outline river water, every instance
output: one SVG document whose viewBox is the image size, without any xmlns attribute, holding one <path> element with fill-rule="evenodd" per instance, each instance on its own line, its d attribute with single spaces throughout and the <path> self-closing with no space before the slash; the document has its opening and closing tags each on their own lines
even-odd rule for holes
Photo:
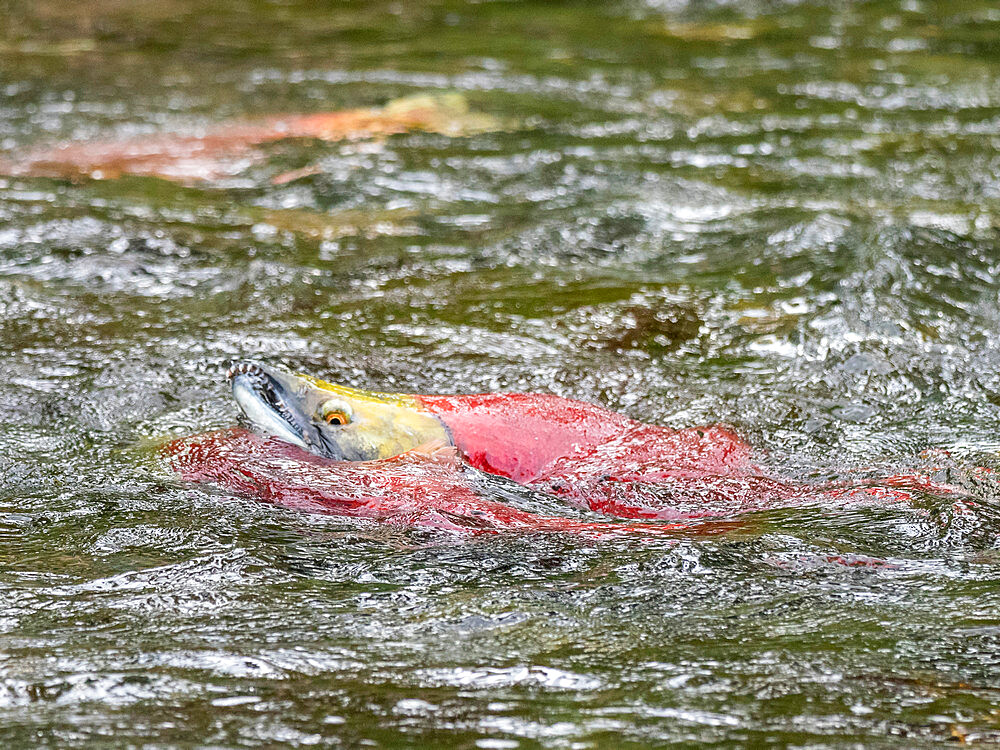
<svg viewBox="0 0 1000 750">
<path fill-rule="evenodd" d="M 1000 484 L 975 466 L 1000 469 L 1000 44 L 1000 10 L 985 0 L 850 3 L 651 0 L 647 3 L 237 2 L 16 1 L 0 7 L 0 159 L 18 165 L 0 179 L 0 729 L 3 746 L 598 748 L 670 746 L 925 747 L 944 741 L 1000 742 Z M 966 503 L 931 494 L 884 507 L 776 509 L 733 518 L 713 530 L 654 541 L 507 534 L 485 540 L 292 512 L 177 480 L 152 448 L 164 439 L 232 425 L 238 416 L 222 376 L 229 360 L 248 355 L 363 388 L 421 393 L 534 390 L 593 401 L 643 420 L 677 426 L 722 422 L 744 434 L 773 473 L 813 482 L 937 465 L 971 495 Z M 177 133 L 194 136 L 267 115 L 378 107 L 427 95 L 447 98 L 459 124 L 371 137 L 274 139 L 232 157 L 205 179 L 138 174 L 33 172 L 25 157 L 64 142 L 138 143 Z"/>
</svg>

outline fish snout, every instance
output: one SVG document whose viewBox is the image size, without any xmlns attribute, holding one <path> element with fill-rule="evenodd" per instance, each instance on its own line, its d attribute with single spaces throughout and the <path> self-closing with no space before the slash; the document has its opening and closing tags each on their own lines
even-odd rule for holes
<svg viewBox="0 0 1000 750">
<path fill-rule="evenodd" d="M 314 451 L 314 429 L 309 416 L 300 403 L 295 393 L 294 377 L 252 361 L 236 361 L 227 368 L 226 376 L 231 386 L 234 398 L 247 419 L 258 429 L 266 434 Z"/>
</svg>

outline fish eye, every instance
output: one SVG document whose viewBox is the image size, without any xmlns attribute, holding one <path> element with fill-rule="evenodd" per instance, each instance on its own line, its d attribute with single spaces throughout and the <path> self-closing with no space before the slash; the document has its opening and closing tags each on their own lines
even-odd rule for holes
<svg viewBox="0 0 1000 750">
<path fill-rule="evenodd" d="M 352 411 L 348 404 L 338 401 L 328 401 L 321 407 L 321 414 L 323 421 L 330 425 L 337 426 L 343 426 L 351 423 Z"/>
</svg>

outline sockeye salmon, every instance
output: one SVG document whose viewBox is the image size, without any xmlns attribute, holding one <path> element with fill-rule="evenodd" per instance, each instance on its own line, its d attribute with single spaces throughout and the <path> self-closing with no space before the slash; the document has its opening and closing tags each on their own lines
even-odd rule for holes
<svg viewBox="0 0 1000 750">
<path fill-rule="evenodd" d="M 771 477 L 753 462 L 750 446 L 733 431 L 718 425 L 677 429 L 643 423 L 592 404 L 547 394 L 408 395 L 371 392 L 329 383 L 251 362 L 240 362 L 227 372 L 235 399 L 251 424 L 266 437 L 237 428 L 176 441 L 166 448 L 175 469 L 186 479 L 216 483 L 241 493 L 301 510 L 358 516 L 412 526 L 428 526 L 469 531 L 532 530 L 589 533 L 670 533 L 698 519 L 806 503 L 848 503 L 909 500 L 913 489 L 962 496 L 960 489 L 917 475 L 888 478 L 876 484 L 817 487 Z M 633 523 L 593 522 L 536 514 L 483 498 L 476 490 L 478 472 L 511 481 L 582 508 Z"/>
</svg>

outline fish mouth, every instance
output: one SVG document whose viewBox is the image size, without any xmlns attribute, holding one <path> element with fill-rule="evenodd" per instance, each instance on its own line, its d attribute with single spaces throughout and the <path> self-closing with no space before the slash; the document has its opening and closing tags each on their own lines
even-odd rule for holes
<svg viewBox="0 0 1000 750">
<path fill-rule="evenodd" d="M 251 361 L 240 361 L 232 363 L 225 374 L 231 385 L 234 398 L 249 421 L 258 429 L 269 435 L 312 451 L 318 452 L 319 433 L 309 416 L 304 413 L 298 404 L 299 400 L 293 390 L 294 377 Z"/>
</svg>

